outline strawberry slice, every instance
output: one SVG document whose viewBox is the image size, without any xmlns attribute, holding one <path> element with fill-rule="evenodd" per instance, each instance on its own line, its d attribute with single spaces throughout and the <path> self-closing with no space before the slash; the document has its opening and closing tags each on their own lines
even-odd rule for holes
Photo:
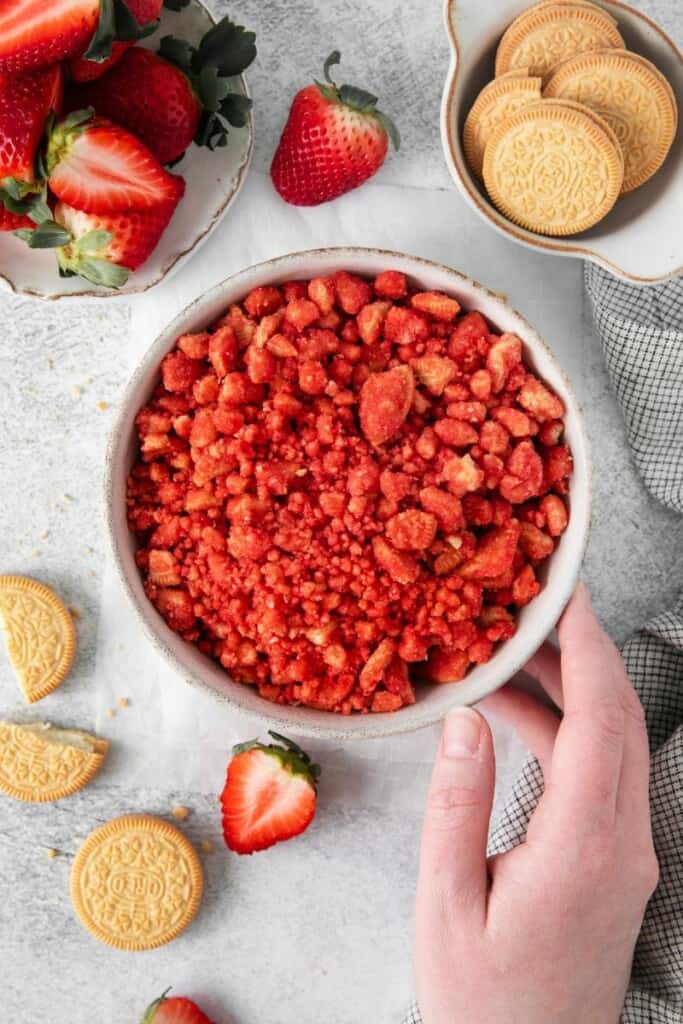
<svg viewBox="0 0 683 1024">
<path fill-rule="evenodd" d="M 226 782 L 221 796 L 224 837 L 227 846 L 238 854 L 252 854 L 303 833 L 313 819 L 316 808 L 316 790 L 320 767 L 311 763 L 308 755 L 293 742 L 271 731 L 269 735 L 279 743 L 266 745 L 253 741 L 236 746 L 233 751 L 234 756 L 228 767 Z"/>
<path fill-rule="evenodd" d="M 47 153 L 47 168 L 50 188 L 61 201 L 86 212 L 104 213 L 129 209 L 145 210 L 177 200 L 178 179 L 163 168 L 143 143 L 126 130 L 104 119 L 93 119 L 93 111 L 89 109 L 74 112 L 66 117 L 51 133 Z"/>
<path fill-rule="evenodd" d="M 205 1015 L 195 1002 L 185 997 L 169 997 L 165 993 L 147 1008 L 140 1024 L 213 1024 L 209 1017 Z"/>
</svg>

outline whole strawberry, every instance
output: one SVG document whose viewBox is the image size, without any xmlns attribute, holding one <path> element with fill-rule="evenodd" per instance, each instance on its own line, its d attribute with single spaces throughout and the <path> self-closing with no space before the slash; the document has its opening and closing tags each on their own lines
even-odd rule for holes
<svg viewBox="0 0 683 1024">
<path fill-rule="evenodd" d="M 316 790 L 320 769 L 298 745 L 274 732 L 269 735 L 279 743 L 267 745 L 252 741 L 238 745 L 233 750 L 234 756 L 228 767 L 226 782 L 221 796 L 224 837 L 227 846 L 236 853 L 249 854 L 262 850 L 300 834 L 310 825 L 316 811 Z"/>
<path fill-rule="evenodd" d="M 184 40 L 166 36 L 161 39 L 159 53 L 138 47 L 128 49 L 109 72 L 96 81 L 73 85 L 67 98 L 69 109 L 88 106 L 134 133 L 163 164 L 176 162 L 192 142 L 213 149 L 227 144 L 227 125 L 239 127 L 247 123 L 251 100 L 234 89 L 234 78 L 247 68 L 256 56 L 255 35 L 226 16 L 208 30 L 196 47 Z"/>
<path fill-rule="evenodd" d="M 140 1024 L 214 1024 L 191 999 L 180 997 L 168 997 L 165 992 L 161 997 L 155 1000 L 147 1009 Z"/>
<path fill-rule="evenodd" d="M 316 205 L 333 199 L 359 186 L 378 171 L 387 156 L 389 138 L 397 151 L 400 145 L 398 129 L 390 118 L 376 109 L 377 97 L 361 89 L 348 85 L 336 86 L 330 75 L 330 67 L 340 62 L 340 52 L 334 51 L 325 62 L 324 73 L 327 84 L 316 83 L 301 90 L 295 97 L 271 166 L 271 176 L 274 186 L 285 201 L 298 206 Z"/>
</svg>

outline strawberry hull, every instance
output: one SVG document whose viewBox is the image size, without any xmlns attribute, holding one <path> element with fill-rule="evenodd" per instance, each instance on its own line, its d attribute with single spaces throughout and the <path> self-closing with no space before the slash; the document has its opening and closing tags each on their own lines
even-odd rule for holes
<svg viewBox="0 0 683 1024">
<path fill-rule="evenodd" d="M 98 79 L 106 73 L 118 62 L 128 49 L 134 45 L 134 41 L 127 41 L 113 40 L 110 58 L 100 61 L 91 60 L 81 56 L 70 61 L 69 68 L 70 75 L 75 82 L 88 82 Z M 126 0 L 129 9 L 140 27 L 152 24 L 159 19 L 162 6 L 162 0 Z"/>
<path fill-rule="evenodd" d="M 85 51 L 97 27 L 100 11 L 100 0 L 5 0 L 0 5 L 0 73 L 15 73 L 52 64 L 77 56 Z"/>
</svg>

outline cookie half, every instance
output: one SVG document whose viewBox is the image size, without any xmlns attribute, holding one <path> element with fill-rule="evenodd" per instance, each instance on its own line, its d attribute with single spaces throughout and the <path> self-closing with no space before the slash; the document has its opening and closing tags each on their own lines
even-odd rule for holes
<svg viewBox="0 0 683 1024">
<path fill-rule="evenodd" d="M 468 114 L 463 129 L 463 147 L 468 164 L 475 175 L 481 179 L 485 147 L 494 128 L 501 123 L 512 113 L 524 106 L 541 99 L 542 78 L 537 77 L 528 77 L 513 72 L 489 82 L 480 93 Z"/>
<path fill-rule="evenodd" d="M 619 196 L 623 179 L 623 157 L 615 135 L 606 123 L 594 112 L 573 103 L 551 100 L 543 100 L 517 111 L 495 129 L 486 147 L 483 170 L 485 186 L 495 206 L 510 220 L 531 231 L 550 236 L 571 235 L 589 229 L 609 212 Z"/>
<path fill-rule="evenodd" d="M 528 67 L 529 74 L 544 76 L 555 64 L 586 51 L 614 48 L 623 48 L 625 44 L 613 20 L 598 8 L 587 7 L 572 3 L 538 5 L 528 9 L 513 21 L 501 38 L 496 54 L 495 69 L 496 77 L 516 67 Z"/>
<path fill-rule="evenodd" d="M 86 839 L 74 858 L 71 875 L 71 897 L 77 916 L 86 929 L 103 943 L 122 950 L 137 951 L 156 948 L 173 940 L 190 924 L 199 909 L 203 890 L 203 874 L 200 860 L 192 845 L 178 829 L 162 819 L 141 815 L 131 815 L 112 820 L 98 828 Z"/>
<path fill-rule="evenodd" d="M 0 622 L 6 631 L 8 656 L 20 683 L 25 700 L 30 703 L 40 700 L 59 686 L 65 679 L 71 667 L 76 649 L 76 635 L 71 615 L 59 597 L 45 585 L 31 578 L 19 576 L 0 576 Z"/>
<path fill-rule="evenodd" d="M 108 742 L 78 730 L 62 730 L 43 722 L 19 724 L 0 720 L 0 791 L 15 799 L 27 802 L 49 802 L 67 797 L 87 785 L 103 765 L 109 746 Z"/>
<path fill-rule="evenodd" d="M 621 50 L 607 50 L 596 53 L 584 54 L 563 62 L 552 70 L 543 91 L 544 98 L 578 101 L 598 113 L 614 130 L 624 154 L 624 177 L 622 192 L 629 192 L 646 182 L 662 165 L 671 147 L 677 128 L 677 106 L 671 86 L 658 69 L 644 57 Z"/>
</svg>

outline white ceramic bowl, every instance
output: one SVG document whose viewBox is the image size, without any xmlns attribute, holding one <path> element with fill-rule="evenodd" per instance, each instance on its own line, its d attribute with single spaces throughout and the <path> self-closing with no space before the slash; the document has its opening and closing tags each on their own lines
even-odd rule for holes
<svg viewBox="0 0 683 1024">
<path fill-rule="evenodd" d="M 224 281 L 182 311 L 152 344 L 128 385 L 110 441 L 106 470 L 106 511 L 109 534 L 118 575 L 144 629 L 154 646 L 186 679 L 213 693 L 218 699 L 299 734 L 341 738 L 369 738 L 410 731 L 440 720 L 453 706 L 474 703 L 506 682 L 516 673 L 552 630 L 576 584 L 589 526 L 590 478 L 588 445 L 579 408 L 569 381 L 542 339 L 527 321 L 494 293 L 450 268 L 404 254 L 359 248 L 340 248 L 296 253 L 256 265 Z M 571 511 L 569 524 L 545 570 L 543 591 L 520 613 L 517 635 L 500 646 L 489 662 L 473 669 L 461 683 L 418 686 L 416 703 L 395 713 L 347 717 L 300 707 L 284 707 L 266 702 L 252 687 L 232 681 L 225 671 L 169 629 L 146 596 L 134 558 L 136 543 L 126 523 L 126 480 L 137 453 L 134 418 L 159 382 L 159 364 L 181 333 L 205 329 L 230 303 L 240 300 L 255 286 L 328 274 L 343 268 L 368 277 L 388 268 L 404 271 L 419 288 L 442 290 L 456 297 L 464 307 L 480 310 L 498 330 L 516 332 L 524 342 L 525 360 L 562 398 L 566 407 L 566 437 L 575 458 L 569 498 Z"/>
<path fill-rule="evenodd" d="M 476 213 L 500 232 L 522 244 L 549 253 L 588 259 L 626 280 L 640 284 L 661 281 L 683 272 L 683 232 L 673 226 L 683 224 L 683 130 L 681 126 L 663 166 L 646 184 L 621 198 L 606 218 L 588 231 L 566 238 L 552 238 L 523 229 L 502 215 L 490 201 L 483 187 L 470 172 L 462 148 L 462 128 L 466 116 L 480 89 L 494 77 L 494 58 L 497 45 L 506 27 L 521 11 L 532 5 L 529 0 L 498 0 L 494 3 L 480 0 L 445 0 L 445 21 L 452 52 L 442 100 L 441 133 L 446 160 L 457 187 Z M 616 0 L 594 0 L 615 18 L 628 48 L 649 58 L 666 76 L 676 95 L 679 112 L 683 117 L 683 56 L 674 43 L 648 17 Z"/>
<path fill-rule="evenodd" d="M 243 128 L 230 127 L 228 146 L 211 153 L 208 148 L 191 145 L 173 171 L 186 179 L 186 192 L 153 254 L 139 270 L 132 274 L 124 287 L 116 291 L 98 287 L 79 277 L 60 278 L 54 253 L 48 250 L 31 250 L 10 232 L 0 233 L 0 286 L 15 293 L 48 300 L 125 297 L 148 290 L 179 269 L 198 249 L 216 227 L 237 195 L 246 176 L 252 153 L 253 128 L 251 115 Z M 172 12 L 163 6 L 158 30 L 139 45 L 156 50 L 162 37 L 171 33 L 196 43 L 216 20 L 200 0 L 192 0 L 181 12 Z M 234 91 L 249 95 L 244 75 L 232 81 Z"/>
</svg>

